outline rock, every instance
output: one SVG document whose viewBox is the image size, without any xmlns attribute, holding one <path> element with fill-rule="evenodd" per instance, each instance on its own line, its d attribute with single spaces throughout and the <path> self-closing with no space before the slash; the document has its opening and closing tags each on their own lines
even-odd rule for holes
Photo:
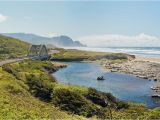
<svg viewBox="0 0 160 120">
<path fill-rule="evenodd" d="M 97 80 L 105 80 L 103 76 L 99 76 L 101 77 L 97 77 Z"/>
<path fill-rule="evenodd" d="M 156 81 L 160 81 L 160 64 L 156 63 L 147 62 L 143 61 L 138 61 L 132 60 L 134 61 L 129 61 L 117 64 L 111 63 L 113 62 L 107 63 L 104 62 L 105 65 L 107 69 L 108 69 L 112 72 L 119 72 L 133 75 L 141 78 L 151 80 L 149 81 L 153 80 Z M 159 82 L 155 83 L 158 84 L 158 83 Z"/>
<path fill-rule="evenodd" d="M 116 69 L 112 69 L 111 72 L 117 72 L 117 70 Z"/>
<path fill-rule="evenodd" d="M 154 78 L 154 81 L 157 81 L 157 78 Z"/>
</svg>

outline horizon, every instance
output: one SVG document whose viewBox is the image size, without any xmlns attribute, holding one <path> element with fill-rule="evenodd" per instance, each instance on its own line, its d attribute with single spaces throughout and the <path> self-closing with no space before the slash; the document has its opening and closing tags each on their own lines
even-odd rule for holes
<svg viewBox="0 0 160 120">
<path fill-rule="evenodd" d="M 105 47 L 109 46 L 118 47 L 124 46 L 129 47 L 160 47 L 160 36 L 158 31 L 160 31 L 160 26 L 159 24 L 160 16 L 157 15 L 160 10 L 160 2 L 156 1 L 151 2 L 151 1 L 103 1 L 77 1 L 73 2 L 69 1 L 60 1 L 62 2 L 54 1 L 22 1 L 24 2 L 16 1 L 1 1 L 0 8 L 0 33 L 29 33 L 39 35 L 45 37 L 51 37 L 55 36 L 64 35 L 71 37 L 75 41 L 79 41 L 88 46 L 93 47 Z"/>
</svg>

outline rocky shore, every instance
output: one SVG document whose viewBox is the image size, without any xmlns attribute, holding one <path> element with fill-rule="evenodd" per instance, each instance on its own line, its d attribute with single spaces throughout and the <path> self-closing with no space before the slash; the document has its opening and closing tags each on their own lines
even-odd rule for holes
<svg viewBox="0 0 160 120">
<path fill-rule="evenodd" d="M 59 70 L 59 69 L 67 67 L 68 66 L 62 63 L 56 62 L 52 62 L 52 65 L 50 66 L 46 66 L 42 69 L 45 71 L 49 73 L 50 74 L 51 74 Z"/>
<path fill-rule="evenodd" d="M 133 75 L 137 77 L 149 80 L 155 80 L 153 81 L 157 82 L 156 86 L 155 86 L 159 93 L 160 91 L 160 64 L 158 63 L 148 61 L 144 60 L 143 62 L 143 60 L 135 59 L 136 60 L 126 61 L 128 62 L 117 63 L 112 61 L 106 60 L 102 60 L 101 63 L 104 67 L 108 70 L 112 72 L 117 72 L 129 74 Z"/>
</svg>

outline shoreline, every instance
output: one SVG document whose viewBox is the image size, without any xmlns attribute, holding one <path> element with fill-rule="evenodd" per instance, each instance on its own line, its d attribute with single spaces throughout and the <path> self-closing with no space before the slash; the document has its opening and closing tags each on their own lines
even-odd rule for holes
<svg viewBox="0 0 160 120">
<path fill-rule="evenodd" d="M 52 56 L 54 57 L 50 60 L 64 62 L 72 62 L 76 61 L 77 62 L 79 61 L 84 62 L 88 62 L 100 64 L 104 69 L 105 70 L 109 72 L 116 72 L 123 73 L 131 75 L 144 79 L 149 80 L 149 81 L 154 80 L 156 85 L 155 86 L 151 86 L 157 91 L 157 88 L 160 95 L 160 58 L 150 58 L 138 56 L 133 55 L 124 53 L 107 53 L 109 52 L 104 53 L 100 52 L 96 52 L 72 49 L 67 50 L 63 49 L 58 49 L 60 52 Z"/>
<path fill-rule="evenodd" d="M 110 72 L 101 65 L 97 63 L 99 62 L 93 62 L 95 61 L 91 62 L 93 61 L 80 61 L 78 63 L 81 63 L 84 64 L 82 63 L 86 64 L 84 63 L 91 64 L 95 64 L 96 65 L 97 64 L 98 65 L 101 70 L 102 68 L 102 71 L 105 70 L 103 71 Z M 154 109 L 152 108 L 157 108 L 157 106 L 153 107 L 150 107 L 144 104 L 147 108 Z M 68 62 L 69 64 L 72 63 L 70 64 L 74 63 L 73 61 L 72 62 Z M 131 102 L 132 101 L 124 100 L 123 101 Z M 124 74 L 125 76 L 125 73 L 116 73 L 119 74 Z M 68 84 L 70 82 L 66 83 L 62 83 L 64 84 Z M 153 94 L 150 94 L 150 98 L 152 95 Z M 141 103 L 139 102 L 133 102 L 136 103 Z M 132 77 L 133 77 L 133 75 L 129 75 Z M 75 63 L 77 63 L 77 62 L 76 60 Z M 117 98 L 119 99 L 118 96 Z M 96 74 L 95 76 L 97 76 Z M 68 65 L 67 64 L 67 66 L 68 66 Z M 127 75 L 127 74 L 126 73 L 126 75 Z M 95 79 L 96 79 L 96 78 L 95 77 Z M 135 79 L 136 79 L 136 78 L 135 77 Z M 138 81 L 137 80 L 137 82 L 138 82 Z M 72 83 L 72 82 L 71 81 L 71 83 Z M 78 85 L 79 85 L 79 84 L 78 83 Z M 80 84 L 80 86 L 81 86 L 81 85 Z M 95 89 L 96 89 L 96 88 L 95 87 Z M 148 89 L 149 89 L 149 88 L 148 87 Z M 97 88 L 97 90 L 98 90 L 98 89 Z M 105 90 L 105 92 L 106 92 L 106 91 Z M 111 91 L 111 93 L 112 93 L 112 92 Z M 143 103 L 142 102 L 142 104 L 143 104 Z"/>
<path fill-rule="evenodd" d="M 146 57 L 136 56 L 136 59 L 134 60 L 138 61 L 142 61 L 149 62 L 156 63 L 160 64 L 160 58 L 153 58 L 149 57 L 151 58 Z"/>
<path fill-rule="evenodd" d="M 127 61 L 120 63 L 112 63 L 112 61 L 104 60 L 99 61 L 100 64 L 105 68 L 111 72 L 123 73 L 135 76 L 141 78 L 145 80 L 147 80 L 151 81 L 151 80 L 155 81 L 155 85 L 150 88 L 155 91 L 155 94 L 160 94 L 160 58 L 147 58 L 136 56 L 137 57 L 133 60 Z"/>
</svg>

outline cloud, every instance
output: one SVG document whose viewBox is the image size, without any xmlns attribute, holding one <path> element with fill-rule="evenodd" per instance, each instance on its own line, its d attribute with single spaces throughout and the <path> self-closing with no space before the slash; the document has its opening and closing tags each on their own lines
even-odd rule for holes
<svg viewBox="0 0 160 120">
<path fill-rule="evenodd" d="M 113 34 L 97 35 L 96 35 L 87 36 L 83 37 L 77 39 L 82 42 L 82 43 L 88 45 L 86 46 L 95 47 L 120 47 L 124 46 L 131 47 L 147 47 L 160 46 L 160 39 L 158 37 L 149 35 L 142 33 L 141 34 L 133 36 L 122 35 L 118 34 Z"/>
<path fill-rule="evenodd" d="M 57 33 L 46 33 L 42 35 L 42 36 L 46 37 L 51 37 L 49 38 L 59 36 L 59 34 Z"/>
<path fill-rule="evenodd" d="M 0 23 L 1 23 L 7 20 L 8 18 L 8 17 L 1 14 L 0 15 Z"/>
</svg>

